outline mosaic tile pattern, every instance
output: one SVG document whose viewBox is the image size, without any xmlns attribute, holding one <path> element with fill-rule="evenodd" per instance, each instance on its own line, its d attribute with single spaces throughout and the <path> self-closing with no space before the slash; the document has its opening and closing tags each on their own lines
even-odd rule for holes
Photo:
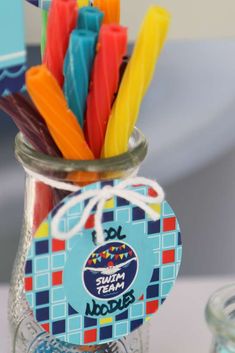
<svg viewBox="0 0 235 353">
<path fill-rule="evenodd" d="M 73 246 L 75 239 L 64 241 L 52 239 L 50 235 L 50 226 L 46 221 L 42 224 L 35 235 L 34 243 L 31 248 L 25 268 L 25 290 L 27 299 L 37 320 L 45 330 L 63 341 L 81 345 L 103 343 L 118 339 L 135 330 L 151 317 L 165 300 L 173 286 L 178 273 L 182 255 L 182 248 L 181 235 L 178 222 L 172 209 L 166 201 L 159 205 L 152 206 L 161 214 L 160 220 L 156 222 L 151 221 L 146 214 L 137 207 L 120 198 L 114 198 L 106 203 L 103 218 L 103 223 L 115 220 L 121 223 L 131 223 L 137 233 L 141 233 L 149 239 L 154 239 L 155 246 L 152 250 L 156 260 L 150 283 L 141 297 L 119 315 L 94 319 L 90 317 L 83 317 L 69 304 L 63 289 L 63 269 L 67 258 L 68 252 Z M 78 216 L 71 208 L 65 219 L 61 222 L 61 227 L 67 229 L 73 226 Z M 85 226 L 86 229 L 92 229 L 94 225 L 94 215 L 91 215 Z M 153 190 L 138 186 L 139 192 L 152 194 Z"/>
</svg>

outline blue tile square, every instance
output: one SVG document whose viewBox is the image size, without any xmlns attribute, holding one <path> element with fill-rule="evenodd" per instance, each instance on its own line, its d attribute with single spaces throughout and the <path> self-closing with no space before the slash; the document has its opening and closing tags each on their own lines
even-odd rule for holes
<svg viewBox="0 0 235 353">
<path fill-rule="evenodd" d="M 148 234 L 153 234 L 160 233 L 160 228 L 161 230 L 160 224 L 160 220 L 156 221 L 149 221 L 148 224 Z"/>
<path fill-rule="evenodd" d="M 65 263 L 65 254 L 53 254 L 52 257 L 52 269 L 54 270 L 63 268 Z"/>
<path fill-rule="evenodd" d="M 79 346 L 81 343 L 81 332 L 77 332 L 79 331 L 75 332 L 74 332 L 67 335 L 68 339 L 68 343 L 78 342 L 77 343 Z M 62 340 L 64 341 L 67 339 Z"/>
<path fill-rule="evenodd" d="M 53 322 L 52 325 L 52 334 L 57 334 L 64 333 L 65 331 L 65 320 L 58 320 L 60 321 Z"/>
<path fill-rule="evenodd" d="M 173 282 L 171 281 L 169 282 L 165 282 L 161 284 L 161 295 L 162 297 L 166 297 L 169 293 L 173 285 Z"/>
<path fill-rule="evenodd" d="M 118 197 L 117 198 L 117 205 L 118 207 L 123 206 L 129 205 L 130 203 L 126 200 L 122 198 Z"/>
<path fill-rule="evenodd" d="M 176 274 L 175 271 L 175 265 L 166 265 L 168 266 L 163 266 L 161 269 L 161 279 L 164 280 L 174 279 Z"/>
<path fill-rule="evenodd" d="M 169 216 L 174 215 L 174 213 L 170 205 L 166 202 L 164 202 L 163 207 L 163 215 L 165 216 Z"/>
<path fill-rule="evenodd" d="M 37 275 L 36 278 L 36 288 L 37 290 L 46 289 L 49 287 L 50 277 L 49 279 L 49 274 L 47 273 L 45 274 Z"/>
<path fill-rule="evenodd" d="M 178 232 L 178 245 L 182 245 L 182 243 L 181 232 Z"/>
<path fill-rule="evenodd" d="M 49 244 L 48 240 L 44 240 L 42 241 L 37 241 L 35 244 L 35 251 L 36 255 L 47 254 L 49 251 Z"/>
<path fill-rule="evenodd" d="M 120 314 L 116 315 L 116 321 L 119 321 L 128 319 L 128 310 L 125 311 Z"/>
<path fill-rule="evenodd" d="M 130 209 L 128 208 L 120 208 L 122 209 L 117 209 L 116 212 L 116 221 L 119 222 L 123 223 L 130 222 Z"/>
<path fill-rule="evenodd" d="M 100 340 L 105 340 L 111 338 L 112 338 L 112 334 L 113 330 L 112 326 L 104 326 L 106 327 L 101 327 L 100 330 Z"/>
<path fill-rule="evenodd" d="M 29 304 L 31 308 L 34 306 L 34 297 L 32 293 L 26 293 L 26 297 Z"/>
<path fill-rule="evenodd" d="M 78 330 L 82 328 L 82 321 L 81 316 L 77 315 L 76 316 L 70 317 L 68 320 L 68 325 L 69 331 L 71 331 Z"/>
<path fill-rule="evenodd" d="M 74 315 L 79 313 L 70 305 L 68 305 L 68 314 L 69 316 Z"/>
<path fill-rule="evenodd" d="M 41 256 L 35 259 L 35 272 L 39 273 L 40 272 L 44 272 L 49 271 L 49 256 Z"/>
<path fill-rule="evenodd" d="M 67 222 L 66 224 L 65 219 L 60 219 L 60 221 L 58 227 L 61 232 L 66 232 L 67 230 Z M 70 221 L 70 219 L 67 220 Z"/>
<path fill-rule="evenodd" d="M 159 250 L 160 248 L 161 239 L 161 235 L 159 234 L 155 234 L 157 235 L 150 235 L 148 236 L 154 237 L 154 250 Z"/>
<path fill-rule="evenodd" d="M 143 316 L 144 312 L 144 304 L 142 303 L 136 303 L 132 305 L 130 310 L 131 318 L 133 319 L 137 318 L 141 316 Z"/>
<path fill-rule="evenodd" d="M 102 181 L 100 184 L 102 189 L 103 188 L 106 186 L 114 186 L 114 181 L 112 180 L 108 180 L 106 181 Z"/>
<path fill-rule="evenodd" d="M 151 282 L 158 282 L 159 280 L 159 268 L 155 268 L 152 275 Z"/>
<path fill-rule="evenodd" d="M 128 322 L 119 322 L 121 323 L 117 323 L 115 326 L 115 335 L 116 337 L 123 336 L 127 335 L 128 333 Z"/>
<path fill-rule="evenodd" d="M 157 284 L 152 285 L 148 286 L 147 291 L 147 299 L 156 298 L 159 296 L 159 285 Z"/>
<path fill-rule="evenodd" d="M 111 212 L 104 212 L 103 214 L 102 221 L 103 223 L 110 222 L 114 220 L 114 215 L 113 211 L 109 211 Z"/>
<path fill-rule="evenodd" d="M 97 324 L 97 319 L 90 318 L 88 317 L 84 317 L 84 327 L 86 328 L 94 326 L 98 325 Z"/>
<path fill-rule="evenodd" d="M 161 263 L 161 257 L 160 253 L 161 255 L 160 251 L 156 251 L 155 253 L 154 251 L 155 257 L 155 264 L 153 264 L 157 267 L 159 267 Z"/>
<path fill-rule="evenodd" d="M 32 260 L 28 260 L 26 263 L 25 269 L 25 273 L 28 274 L 32 274 L 32 266 L 33 268 L 32 264 Z"/>
<path fill-rule="evenodd" d="M 162 245 L 163 249 L 165 249 L 174 248 L 176 244 L 175 237 L 175 233 L 167 233 L 163 235 L 162 240 Z"/>
<path fill-rule="evenodd" d="M 143 210 L 138 207 L 133 207 L 132 212 L 132 217 L 133 221 L 138 220 L 144 220 L 146 216 L 145 211 Z"/>
<path fill-rule="evenodd" d="M 49 291 L 40 291 L 42 292 L 37 292 L 36 295 L 36 305 L 38 306 L 42 305 L 49 304 Z"/>
<path fill-rule="evenodd" d="M 53 288 L 52 291 L 52 302 L 57 302 L 64 301 L 65 299 L 65 295 L 64 291 L 62 287 L 56 287 L 58 288 Z"/>
<path fill-rule="evenodd" d="M 133 331 L 139 327 L 143 324 L 143 319 L 139 319 L 135 320 L 132 320 L 131 323 L 131 331 Z"/>
<path fill-rule="evenodd" d="M 182 247 L 178 247 L 176 253 L 176 261 L 179 262 L 181 261 L 182 255 Z"/>
<path fill-rule="evenodd" d="M 66 315 L 66 305 L 65 303 L 62 303 L 58 304 L 54 305 L 56 304 L 54 304 L 51 309 L 52 313 L 52 317 L 53 321 L 55 319 L 61 319 L 65 317 Z"/>
<path fill-rule="evenodd" d="M 40 322 L 47 321 L 49 320 L 49 307 L 42 307 L 44 308 L 40 308 L 36 310 L 36 320 Z"/>
</svg>

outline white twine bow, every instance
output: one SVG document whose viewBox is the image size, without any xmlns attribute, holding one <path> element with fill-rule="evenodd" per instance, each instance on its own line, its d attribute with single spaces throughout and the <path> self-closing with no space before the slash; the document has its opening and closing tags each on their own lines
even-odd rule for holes
<svg viewBox="0 0 235 353">
<path fill-rule="evenodd" d="M 119 197 L 135 205 L 147 213 L 152 220 L 156 221 L 160 219 L 160 214 L 148 205 L 162 203 L 164 199 L 164 192 L 160 185 L 155 181 L 142 177 L 134 177 L 125 180 L 114 186 L 107 185 L 101 189 L 88 190 L 72 197 L 63 205 L 59 209 L 53 219 L 51 225 L 52 237 L 61 240 L 69 240 L 83 229 L 94 207 L 97 206 L 94 219 L 94 228 L 96 232 L 96 240 L 98 245 L 102 245 L 105 241 L 103 230 L 102 221 L 103 210 L 106 202 L 107 201 L 115 196 Z M 83 211 L 81 218 L 73 228 L 65 232 L 60 231 L 59 226 L 60 220 L 66 212 L 77 204 L 86 200 L 89 200 Z M 147 186 L 153 189 L 157 196 L 145 195 L 141 194 L 140 192 L 128 189 L 128 186 L 139 185 Z"/>
</svg>

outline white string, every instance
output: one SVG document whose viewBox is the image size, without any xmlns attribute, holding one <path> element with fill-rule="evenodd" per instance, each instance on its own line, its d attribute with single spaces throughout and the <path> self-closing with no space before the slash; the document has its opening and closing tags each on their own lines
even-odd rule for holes
<svg viewBox="0 0 235 353">
<path fill-rule="evenodd" d="M 36 180 L 41 182 L 53 188 L 61 190 L 74 192 L 80 190 L 81 188 L 72 184 L 55 180 L 32 171 L 25 167 L 24 166 L 25 171 L 28 175 L 32 177 Z"/>
<path fill-rule="evenodd" d="M 164 198 L 164 192 L 160 185 L 155 181 L 142 177 L 133 177 L 125 180 L 114 186 L 107 185 L 101 189 L 89 190 L 85 191 L 80 194 L 71 197 L 58 211 L 52 220 L 51 229 L 52 237 L 61 240 L 69 240 L 82 230 L 86 223 L 94 207 L 97 206 L 95 214 L 95 222 L 94 226 L 96 233 L 96 240 L 98 245 L 104 244 L 105 240 L 102 224 L 102 219 L 103 211 L 106 201 L 116 196 L 126 200 L 132 204 L 137 206 L 149 215 L 152 220 L 157 221 L 160 217 L 159 213 L 151 208 L 150 204 L 159 204 L 163 202 Z M 63 233 L 59 228 L 60 220 L 71 208 L 80 203 L 86 200 L 89 200 L 82 213 L 80 220 L 69 230 Z M 137 188 L 136 192 L 127 188 L 134 185 L 142 185 L 150 187 L 156 192 L 156 196 L 144 195 L 139 192 Z"/>
</svg>

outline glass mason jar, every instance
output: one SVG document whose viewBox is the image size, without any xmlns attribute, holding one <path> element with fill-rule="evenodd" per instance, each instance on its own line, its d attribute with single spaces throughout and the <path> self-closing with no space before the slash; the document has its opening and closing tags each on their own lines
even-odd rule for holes
<svg viewBox="0 0 235 353">
<path fill-rule="evenodd" d="M 208 302 L 206 309 L 206 319 L 209 326 L 212 332 L 214 337 L 213 342 L 211 353 L 235 353 L 235 284 L 225 287 L 215 292 L 211 297 Z"/>
<path fill-rule="evenodd" d="M 70 187 L 74 192 L 74 185 L 82 185 L 97 181 L 105 181 L 116 178 L 126 178 L 137 174 L 139 168 L 147 153 L 147 142 L 145 138 L 139 130 L 135 129 L 130 141 L 128 152 L 119 156 L 107 159 L 91 161 L 70 161 L 41 154 L 28 145 L 21 134 L 18 134 L 16 138 L 16 156 L 26 171 L 25 205 L 23 225 L 21 238 L 12 276 L 11 286 L 9 298 L 9 319 L 11 331 L 12 353 L 57 353 L 88 352 L 119 353 L 132 352 L 139 353 L 148 352 L 148 334 L 146 334 L 146 327 L 141 328 L 127 337 L 118 341 L 98 346 L 86 346 L 82 347 L 63 343 L 51 336 L 41 328 L 34 319 L 31 311 L 26 302 L 24 291 L 24 273 L 27 254 L 31 244 L 33 234 L 42 221 L 58 202 L 71 192 Z"/>
</svg>

